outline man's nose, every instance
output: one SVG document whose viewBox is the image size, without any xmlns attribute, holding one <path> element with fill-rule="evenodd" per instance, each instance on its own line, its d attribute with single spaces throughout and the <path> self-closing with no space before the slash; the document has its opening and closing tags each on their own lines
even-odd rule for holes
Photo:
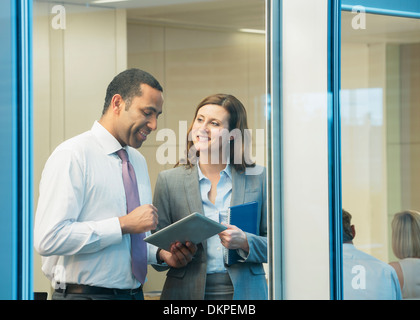
<svg viewBox="0 0 420 320">
<path fill-rule="evenodd" d="M 148 122 L 148 127 L 153 131 L 157 129 L 157 117 L 155 116 L 151 118 Z"/>
</svg>

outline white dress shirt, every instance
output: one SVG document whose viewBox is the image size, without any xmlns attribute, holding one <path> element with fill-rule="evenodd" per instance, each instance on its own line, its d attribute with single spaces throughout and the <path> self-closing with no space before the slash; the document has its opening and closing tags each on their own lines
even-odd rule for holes
<svg viewBox="0 0 420 320">
<path fill-rule="evenodd" d="M 357 249 L 351 243 L 343 243 L 343 296 L 344 300 L 400 300 L 402 297 L 398 278 L 394 269 L 388 264 L 368 254 Z"/>
<path fill-rule="evenodd" d="M 220 212 L 228 209 L 231 201 L 232 189 L 232 183 L 231 170 L 229 164 L 220 173 L 220 179 L 217 185 L 217 193 L 214 205 L 209 199 L 208 194 L 211 188 L 211 181 L 201 172 L 199 164 L 198 166 L 199 182 L 200 190 L 204 213 L 205 216 L 217 222 L 220 222 Z M 207 273 L 215 273 L 226 272 L 226 269 L 224 265 L 224 248 L 218 235 L 210 237 L 207 241 Z"/>
<path fill-rule="evenodd" d="M 57 147 L 47 161 L 40 182 L 38 204 L 35 219 L 34 244 L 36 249 L 43 257 L 42 269 L 46 276 L 53 281 L 53 286 L 65 283 L 85 284 L 110 288 L 126 289 L 137 288 L 140 284 L 131 273 L 130 234 L 122 235 L 118 217 L 126 214 L 126 203 L 122 175 L 122 162 L 115 152 L 122 148 L 119 142 L 101 125 L 96 120 L 91 130 L 66 141 Z M 126 147 L 131 162 L 135 170 L 139 188 L 140 204 L 152 204 L 152 194 L 146 161 L 136 149 Z M 155 263 L 156 247 L 149 246 L 149 263 Z"/>
</svg>

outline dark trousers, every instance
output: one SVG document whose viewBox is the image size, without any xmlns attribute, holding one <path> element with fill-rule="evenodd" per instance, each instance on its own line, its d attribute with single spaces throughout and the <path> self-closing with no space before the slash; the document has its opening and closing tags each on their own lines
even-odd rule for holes
<svg viewBox="0 0 420 320">
<path fill-rule="evenodd" d="M 234 289 L 229 275 L 226 271 L 226 273 L 207 274 L 206 283 L 205 295 L 204 300 L 232 300 L 233 298 Z"/>
</svg>

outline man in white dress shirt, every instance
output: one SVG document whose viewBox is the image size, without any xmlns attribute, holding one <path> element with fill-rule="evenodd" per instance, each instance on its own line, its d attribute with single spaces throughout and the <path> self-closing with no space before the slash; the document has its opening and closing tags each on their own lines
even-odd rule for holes
<svg viewBox="0 0 420 320">
<path fill-rule="evenodd" d="M 343 210 L 343 300 L 399 300 L 402 298 L 398 278 L 395 270 L 386 263 L 364 252 L 357 249 L 353 244 L 353 240 L 356 234 L 354 225 L 351 224 L 351 215 L 347 211 Z"/>
<path fill-rule="evenodd" d="M 149 134 L 157 128 L 157 120 L 162 111 L 163 102 L 162 87 L 152 75 L 139 69 L 129 69 L 116 76 L 108 86 L 102 115 L 99 121 L 95 122 L 90 130 L 64 142 L 56 148 L 47 161 L 40 182 L 38 206 L 35 218 L 34 243 L 36 249 L 43 257 L 42 270 L 52 282 L 55 289 L 52 299 L 143 299 L 142 285 L 131 272 L 130 234 L 150 232 L 156 228 L 158 221 L 157 210 L 152 204 L 152 194 L 146 161 L 136 149 L 141 147 Z M 120 148 L 125 148 L 136 175 L 141 205 L 127 214 L 125 194 L 122 178 L 122 167 L 121 160 L 116 153 Z M 169 265 L 181 267 L 191 260 L 196 248 L 177 244 L 179 248 L 174 248 L 172 256 L 164 261 Z M 149 263 L 156 263 L 156 248 L 148 245 Z"/>
</svg>

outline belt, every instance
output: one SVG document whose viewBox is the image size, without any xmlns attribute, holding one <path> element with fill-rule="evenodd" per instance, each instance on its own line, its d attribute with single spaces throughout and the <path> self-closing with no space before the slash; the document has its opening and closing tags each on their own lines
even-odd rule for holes
<svg viewBox="0 0 420 320">
<path fill-rule="evenodd" d="M 54 290 L 59 293 L 72 294 L 88 294 L 92 295 L 96 294 L 115 295 L 134 295 L 142 291 L 142 285 L 138 288 L 134 289 L 119 289 L 100 287 L 86 285 L 74 284 L 66 284 L 64 289 L 59 288 Z"/>
</svg>

